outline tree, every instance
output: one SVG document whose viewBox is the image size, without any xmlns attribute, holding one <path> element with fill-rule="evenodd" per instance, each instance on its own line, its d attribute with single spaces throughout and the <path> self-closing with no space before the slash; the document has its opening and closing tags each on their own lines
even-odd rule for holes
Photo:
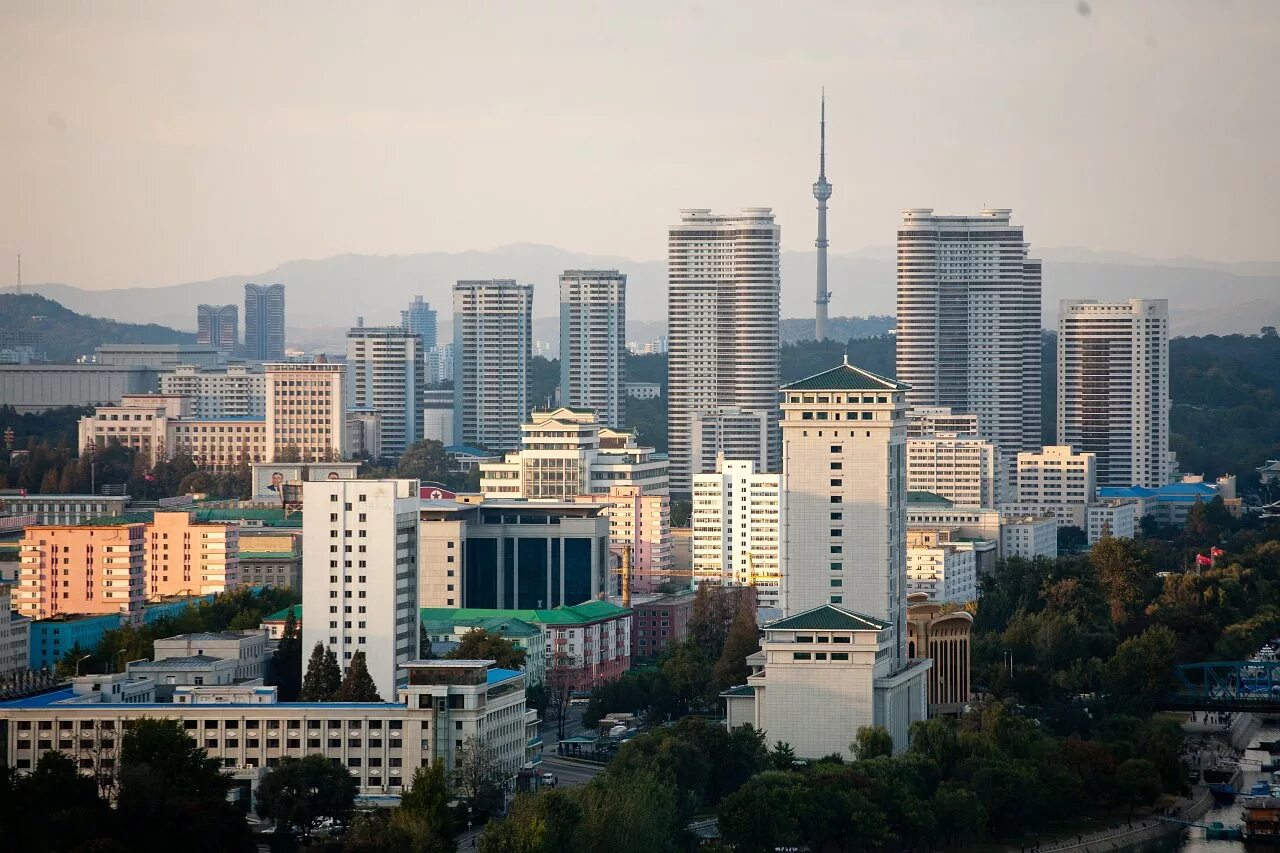
<svg viewBox="0 0 1280 853">
<path fill-rule="evenodd" d="M 313 702 L 331 701 L 341 685 L 341 674 L 336 660 L 336 656 L 332 651 L 325 648 L 321 642 L 316 642 L 312 652 L 299 696 L 300 701 Z"/>
<path fill-rule="evenodd" d="M 1089 560 L 1095 569 L 1100 583 L 1110 606 L 1113 624 L 1121 625 L 1127 622 L 1135 605 L 1141 601 L 1144 583 L 1149 576 L 1140 560 L 1136 545 L 1130 539 L 1118 539 L 1107 536 L 1099 539 L 1090 551 Z"/>
<path fill-rule="evenodd" d="M 881 726 L 864 726 L 857 729 L 855 741 L 850 744 L 850 750 L 858 760 L 866 760 L 881 757 L 889 757 L 893 755 L 894 747 L 892 738 L 888 730 Z"/>
<path fill-rule="evenodd" d="M 285 758 L 264 777 L 258 788 L 258 815 L 275 820 L 280 828 L 296 829 L 304 838 L 309 838 L 319 822 L 327 818 L 344 823 L 349 820 L 357 791 L 356 781 L 344 766 L 331 764 L 323 755 L 313 754 L 299 759 Z"/>
<path fill-rule="evenodd" d="M 1149 759 L 1128 759 L 1120 764 L 1116 772 L 1116 781 L 1117 795 L 1120 802 L 1129 806 L 1129 813 L 1131 817 L 1134 806 L 1151 804 L 1161 795 L 1163 788 L 1160 775 L 1154 764 Z"/>
<path fill-rule="evenodd" d="M 290 608 L 275 659 L 275 679 L 280 700 L 286 702 L 297 701 L 302 685 L 302 641 L 299 627 L 292 608 Z"/>
<path fill-rule="evenodd" d="M 939 787 L 932 800 L 932 811 L 936 818 L 936 824 L 940 829 L 940 834 L 949 846 L 962 847 L 982 834 L 987 818 L 984 807 L 979 799 L 973 792 L 953 783 L 948 783 Z"/>
<path fill-rule="evenodd" d="M 421 481 L 443 482 L 450 476 L 448 456 L 445 452 L 442 442 L 432 439 L 426 439 L 408 446 L 396 466 L 396 477 L 417 479 Z"/>
<path fill-rule="evenodd" d="M 452 798 L 445 765 L 443 759 L 437 758 L 431 764 L 423 765 L 416 770 L 407 789 L 402 796 L 400 810 L 412 815 L 426 824 L 442 839 L 447 839 L 451 845 L 456 830 L 453 813 L 449 806 Z"/>
<path fill-rule="evenodd" d="M 735 849 L 747 853 L 769 853 L 780 848 L 798 848 L 801 838 L 801 830 L 797 816 L 797 801 L 802 778 L 792 773 L 768 772 L 755 777 L 736 792 L 725 798 L 719 806 L 718 814 L 723 840 Z"/>
<path fill-rule="evenodd" d="M 1057 528 L 1057 540 L 1059 553 L 1075 553 L 1084 549 L 1087 545 L 1087 533 L 1078 526 L 1070 525 Z"/>
<path fill-rule="evenodd" d="M 736 685 L 745 684 L 751 668 L 746 663 L 746 658 L 760 649 L 758 624 L 753 596 L 741 595 L 738 598 L 738 609 L 725 639 L 722 652 L 713 669 L 713 676 L 717 690 L 725 690 Z"/>
<path fill-rule="evenodd" d="M 136 850 L 171 850 L 174 838 L 182 838 L 184 849 L 198 852 L 255 850 L 252 838 L 241 812 L 226 801 L 231 781 L 221 773 L 218 760 L 209 757 L 205 750 L 184 732 L 178 720 L 142 718 L 130 722 L 124 736 L 121 752 L 117 814 L 121 827 L 146 827 L 146 832 L 129 832 L 130 845 Z"/>
<path fill-rule="evenodd" d="M 462 635 L 458 647 L 446 656 L 451 659 L 470 660 L 494 660 L 499 668 L 514 670 L 519 670 L 525 665 L 526 655 L 525 650 L 516 646 L 513 641 L 496 633 L 492 633 L 482 628 L 473 628 Z"/>
<path fill-rule="evenodd" d="M 1134 637 L 1125 640 L 1106 664 L 1104 671 L 1104 685 L 1109 695 L 1121 706 L 1136 711 L 1149 711 L 1170 690 L 1178 638 L 1168 627 L 1155 626 Z"/>
<path fill-rule="evenodd" d="M 553 789 L 535 794 L 523 794 L 517 797 L 506 820 L 488 822 L 479 840 L 479 850 L 483 853 L 565 853 L 579 849 L 576 837 L 583 818 L 583 810 L 573 793 L 567 789 Z"/>
<path fill-rule="evenodd" d="M 486 815 L 495 813 L 503 804 L 502 784 L 505 780 L 496 754 L 486 742 L 473 735 L 466 738 L 457 754 L 455 772 L 455 786 L 461 795 L 469 800 L 473 810 L 477 813 Z"/>
<path fill-rule="evenodd" d="M 785 771 L 789 771 L 794 769 L 796 762 L 796 754 L 790 744 L 778 740 L 770 754 L 770 765 L 774 770 Z"/>
<path fill-rule="evenodd" d="M 339 686 L 335 692 L 334 697 L 337 701 L 350 702 L 382 702 L 375 683 L 367 668 L 366 657 L 364 651 L 355 651 Z"/>
<path fill-rule="evenodd" d="M 4 826 L 5 842 L 9 849 L 44 853 L 80 849 L 80 845 L 106 833 L 113 817 L 107 802 L 100 797 L 94 781 L 78 772 L 75 761 L 62 753 L 50 751 L 42 755 L 31 772 L 24 776 L 0 776 L 0 825 Z"/>
</svg>

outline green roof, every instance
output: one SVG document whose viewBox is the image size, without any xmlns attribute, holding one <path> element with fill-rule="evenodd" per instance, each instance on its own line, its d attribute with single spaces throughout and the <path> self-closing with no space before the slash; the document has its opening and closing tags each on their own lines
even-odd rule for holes
<svg viewBox="0 0 1280 853">
<path fill-rule="evenodd" d="M 128 524 L 149 523 L 153 522 L 154 512 L 141 511 L 114 516 L 98 516 L 81 522 L 76 526 L 112 526 Z"/>
<path fill-rule="evenodd" d="M 463 624 L 475 620 L 494 619 L 516 619 L 532 624 L 555 625 L 585 624 L 631 613 L 630 609 L 622 608 L 605 601 L 591 600 L 575 606 L 563 606 L 552 609 L 496 609 L 474 608 L 422 608 L 420 615 L 422 622 Z"/>
<path fill-rule="evenodd" d="M 291 611 L 297 621 L 302 619 L 302 604 L 297 604 L 283 609 L 263 618 L 263 622 L 286 621 Z"/>
<path fill-rule="evenodd" d="M 241 550 L 238 555 L 241 560 L 285 560 L 294 559 L 300 556 L 296 551 L 249 551 Z"/>
<path fill-rule="evenodd" d="M 782 391 L 836 390 L 845 391 L 902 391 L 909 390 L 910 386 L 897 380 L 881 376 L 851 365 L 847 361 L 839 366 L 783 386 Z"/>
<path fill-rule="evenodd" d="M 247 520 L 260 521 L 265 527 L 302 528 L 302 513 L 293 512 L 286 519 L 284 509 L 261 509 L 255 508 L 233 509 L 214 507 L 196 508 L 196 520 L 201 522 L 214 521 L 236 521 Z"/>
<path fill-rule="evenodd" d="M 754 695 L 756 691 L 756 687 L 749 685 L 738 685 L 718 694 L 723 697 L 746 696 Z"/>
<path fill-rule="evenodd" d="M 766 630 L 883 630 L 890 627 L 889 623 L 833 604 L 826 604 L 765 625 Z"/>
<path fill-rule="evenodd" d="M 912 504 L 935 504 L 949 507 L 954 505 L 953 501 L 935 493 L 927 491 L 907 491 L 907 503 Z"/>
<path fill-rule="evenodd" d="M 500 634 L 507 637 L 522 638 L 536 637 L 542 633 L 541 629 L 530 623 L 518 618 L 491 617 L 472 619 L 452 619 L 452 626 L 464 626 L 475 629 L 481 629 L 493 634 Z"/>
</svg>

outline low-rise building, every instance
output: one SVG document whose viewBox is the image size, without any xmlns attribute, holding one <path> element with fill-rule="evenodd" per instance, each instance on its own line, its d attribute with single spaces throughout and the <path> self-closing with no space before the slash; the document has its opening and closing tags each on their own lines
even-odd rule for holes
<svg viewBox="0 0 1280 853">
<path fill-rule="evenodd" d="M 254 587 L 288 588 L 302 593 L 301 538 L 296 532 L 273 530 L 253 530 L 241 528 L 239 543 L 239 575 L 241 584 Z"/>
<path fill-rule="evenodd" d="M 239 681 L 235 677 L 238 662 L 209 655 L 191 655 L 153 660 L 130 661 L 126 666 L 126 674 L 133 679 L 146 679 L 152 682 L 154 693 L 153 702 L 173 702 L 176 687 L 185 686 L 206 687 L 229 686 Z"/>
<path fill-rule="evenodd" d="M 731 729 L 747 723 L 764 732 L 768 742 L 781 741 L 791 745 L 797 757 L 815 759 L 835 752 L 851 758 L 850 745 L 859 727 L 882 726 L 892 735 L 895 753 L 907 749 L 910 725 L 927 717 L 929 659 L 908 659 L 898 671 L 892 671 L 893 651 L 897 641 L 889 623 L 828 603 L 766 625 L 761 650 L 747 659 L 752 671 L 746 684 L 726 691 L 727 724 Z"/>
<path fill-rule="evenodd" d="M 5 494 L 0 497 L 0 512 L 6 517 L 34 516 L 33 525 L 79 525 L 92 519 L 117 518 L 124 515 L 127 507 L 132 499 L 128 496 L 118 496 L 62 494 Z"/>
<path fill-rule="evenodd" d="M 302 604 L 296 604 L 266 616 L 260 624 L 260 628 L 266 632 L 269 640 L 277 641 L 283 638 L 288 618 L 292 614 L 300 632 L 302 623 Z"/>
<path fill-rule="evenodd" d="M 544 684 L 546 679 L 546 661 L 547 635 L 544 626 L 513 617 L 455 617 L 451 619 L 429 622 L 423 621 L 423 628 L 429 642 L 433 644 L 433 652 L 438 644 L 453 644 L 454 649 L 471 630 L 481 630 L 503 637 L 525 652 L 525 663 L 522 669 L 527 675 L 529 685 Z"/>
<path fill-rule="evenodd" d="M 1002 494 L 1002 479 L 996 447 L 992 441 L 974 436 L 940 433 L 907 439 L 906 455 L 908 490 L 912 492 L 926 491 L 940 495 L 960 505 L 995 507 Z"/>
<path fill-rule="evenodd" d="M 909 594 L 907 615 L 909 654 L 910 658 L 927 658 L 932 661 L 928 682 L 929 714 L 959 714 L 971 699 L 970 642 L 973 620 L 972 615 L 964 610 L 950 610 L 945 612 L 940 604 L 928 601 L 922 594 Z"/>
<path fill-rule="evenodd" d="M 962 541 L 952 538 L 958 534 L 954 528 L 928 529 L 915 528 L 907 530 L 907 593 L 922 593 L 935 603 L 960 603 L 977 600 L 977 559 L 973 542 Z"/>
<path fill-rule="evenodd" d="M 630 607 L 633 613 L 632 642 L 632 657 L 636 659 L 656 658 L 669 644 L 686 640 L 695 592 L 688 592 L 665 594 L 632 595 Z"/>
<path fill-rule="evenodd" d="M 161 661 L 171 658 L 205 656 L 236 662 L 233 678 L 238 682 L 261 678 L 264 673 L 267 634 L 259 628 L 241 631 L 203 632 L 173 636 L 154 641 L 154 661 Z"/>
<path fill-rule="evenodd" d="M 1109 536 L 1115 538 L 1135 538 L 1139 528 L 1138 504 L 1136 500 L 1114 499 L 1091 504 L 1088 508 L 1087 542 L 1092 545 L 1102 538 Z"/>
<path fill-rule="evenodd" d="M 73 649 L 78 648 L 87 654 L 97 648 L 106 632 L 120 629 L 122 621 L 118 614 L 81 614 L 67 613 L 42 619 L 31 620 L 29 631 L 30 642 L 29 663 L 32 670 L 53 669 L 62 658 Z"/>
<path fill-rule="evenodd" d="M 542 628 L 546 632 L 545 663 L 548 680 L 560 683 L 575 691 L 588 691 L 595 687 L 615 680 L 630 669 L 631 651 L 632 611 L 603 601 L 593 600 L 578 605 L 543 609 L 423 608 L 420 618 L 431 636 L 431 626 L 459 625 L 471 620 L 498 619 L 516 619 Z"/>
<path fill-rule="evenodd" d="M 1039 557 L 1055 558 L 1058 552 L 1057 541 L 1058 521 L 1049 515 L 1025 515 L 1006 518 L 1002 523 L 1001 534 L 1002 555 L 1006 558 L 1021 558 L 1030 560 Z"/>
<path fill-rule="evenodd" d="M 20 546 L 20 578 L 15 604 L 23 615 L 39 620 L 62 614 L 112 614 L 128 619 L 140 619 L 145 595 L 144 574 L 146 525 L 139 523 L 104 523 L 83 525 L 40 525 L 26 528 Z"/>
<path fill-rule="evenodd" d="M 352 773 L 363 797 L 399 797 L 417 768 L 440 758 L 451 773 L 468 739 L 474 737 L 489 747 L 503 780 L 512 781 L 522 766 L 538 760 L 539 746 L 536 712 L 525 707 L 525 674 L 492 667 L 493 661 L 433 660 L 408 662 L 408 683 L 397 690 L 396 701 L 368 703 L 324 702 L 279 703 L 272 686 L 175 686 L 173 703 L 155 702 L 155 682 L 122 674 L 80 678 L 70 688 L 0 703 L 0 758 L 22 775 L 31 771 L 42 754 L 55 749 L 76 761 L 85 773 L 114 769 L 125 726 L 139 718 L 174 718 L 239 785 L 252 790 L 267 769 L 282 759 L 319 754 Z"/>
</svg>

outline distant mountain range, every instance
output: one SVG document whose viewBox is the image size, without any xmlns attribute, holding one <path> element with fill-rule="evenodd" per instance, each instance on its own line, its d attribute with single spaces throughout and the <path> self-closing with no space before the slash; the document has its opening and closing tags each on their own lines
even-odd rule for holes
<svg viewBox="0 0 1280 853">
<path fill-rule="evenodd" d="M 92 354 L 97 346 L 104 343 L 140 343 L 161 344 L 194 342 L 196 335 L 153 324 L 141 325 L 88 316 L 72 311 L 55 301 L 36 294 L 0 293 L 0 348 L 30 346 L 53 362 L 72 362 L 79 356 Z"/>
<path fill-rule="evenodd" d="M 243 283 L 285 283 L 290 345 L 306 349 L 338 348 L 346 327 L 363 315 L 367 324 L 398 323 L 400 310 L 418 293 L 439 310 L 442 332 L 450 327 L 453 281 L 472 278 L 511 278 L 535 285 L 535 337 L 553 341 L 558 315 L 558 273 L 567 268 L 618 268 L 629 275 L 629 339 L 644 341 L 663 333 L 666 303 L 665 262 L 572 252 L 545 245 L 515 244 L 488 251 L 438 252 L 391 256 L 341 255 L 323 259 L 290 261 L 265 272 L 150 288 L 92 290 L 56 283 L 26 285 L 24 290 L 47 296 L 80 313 L 193 330 L 197 303 L 243 303 Z M 1163 260 L 1076 248 L 1034 249 L 1044 261 L 1044 323 L 1055 328 L 1059 300 L 1066 298 L 1169 298 L 1174 333 L 1182 335 L 1257 331 L 1263 325 L 1280 325 L 1280 262 L 1220 263 L 1191 258 Z M 877 247 L 829 256 L 829 276 L 832 315 L 891 315 L 894 310 L 894 261 L 892 247 Z M 784 252 L 782 316 L 805 317 L 812 315 L 814 252 Z"/>
</svg>

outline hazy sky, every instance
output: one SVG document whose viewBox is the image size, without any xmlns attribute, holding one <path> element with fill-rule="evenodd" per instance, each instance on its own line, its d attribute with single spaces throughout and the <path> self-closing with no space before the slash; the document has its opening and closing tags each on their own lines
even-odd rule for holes
<svg viewBox="0 0 1280 853">
<path fill-rule="evenodd" d="M 98 287 L 162 284 L 265 270 L 284 260 L 337 254 L 467 250 L 525 241 L 651 260 L 665 255 L 665 229 L 684 207 L 773 206 L 789 250 L 812 247 L 818 89 L 828 87 L 832 251 L 890 244 L 900 208 L 924 205 L 955 214 L 989 206 L 1011 207 L 1034 244 L 1228 260 L 1276 259 L 1280 210 L 1280 68 L 1280 2 L 1058 0 L 865 2 L 581 3 L 61 2 L 0 0 L 0 283 L 11 284 L 14 253 L 23 251 L 24 279 Z"/>
</svg>

